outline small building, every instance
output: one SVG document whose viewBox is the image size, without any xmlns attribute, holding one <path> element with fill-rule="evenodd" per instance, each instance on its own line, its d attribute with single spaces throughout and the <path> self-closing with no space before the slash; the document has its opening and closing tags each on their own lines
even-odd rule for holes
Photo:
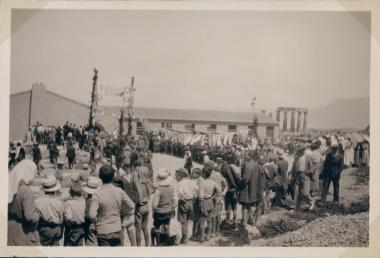
<svg viewBox="0 0 380 258">
<path fill-rule="evenodd" d="M 66 121 L 78 125 L 84 125 L 88 123 L 89 110 L 89 106 L 47 90 L 46 86 L 42 84 L 34 84 L 31 90 L 10 95 L 10 139 L 21 139 L 29 127 L 34 125 L 38 122 L 44 125 L 63 125 Z M 135 107 L 134 130 L 135 132 L 141 129 L 144 125 L 152 130 L 169 129 L 178 131 L 217 132 L 236 132 L 252 130 L 253 120 L 253 114 L 248 112 L 211 111 L 201 110 L 190 110 L 137 107 Z M 120 107 L 115 107 L 101 106 L 94 119 L 111 133 L 118 129 L 118 118 L 120 114 Z M 277 138 L 279 133 L 279 123 L 264 113 L 256 113 L 258 124 L 257 131 L 259 138 L 267 138 L 265 137 Z"/>
</svg>

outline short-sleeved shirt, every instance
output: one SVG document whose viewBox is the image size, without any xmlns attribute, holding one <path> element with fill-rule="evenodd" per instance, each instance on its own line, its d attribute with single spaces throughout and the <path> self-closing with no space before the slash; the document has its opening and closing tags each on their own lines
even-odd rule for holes
<svg viewBox="0 0 380 258">
<path fill-rule="evenodd" d="M 41 219 L 46 222 L 57 224 L 62 224 L 63 220 L 63 216 L 65 205 L 64 207 L 64 202 L 56 197 L 56 196 L 45 195 L 36 199 L 35 202 L 36 209 L 40 212 Z"/>
<path fill-rule="evenodd" d="M 121 230 L 121 217 L 134 214 L 134 210 L 135 206 L 133 202 L 130 198 L 122 189 L 117 187 L 112 184 L 104 184 L 99 191 L 92 195 L 92 200 L 90 205 L 89 214 L 89 218 L 96 223 L 96 229 L 99 234 L 107 234 L 117 232 Z"/>
<path fill-rule="evenodd" d="M 80 224 L 84 223 L 85 219 L 85 217 L 86 201 L 82 198 L 84 197 L 76 197 L 66 201 L 65 204 L 64 216 L 65 220 L 67 220 Z"/>
</svg>

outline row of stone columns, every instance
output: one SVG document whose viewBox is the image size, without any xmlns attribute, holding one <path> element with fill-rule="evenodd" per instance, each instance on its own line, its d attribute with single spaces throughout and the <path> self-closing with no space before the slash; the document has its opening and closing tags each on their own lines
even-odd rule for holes
<svg viewBox="0 0 380 258">
<path fill-rule="evenodd" d="M 296 132 L 299 131 L 305 131 L 307 128 L 307 119 L 308 111 L 307 109 L 295 108 L 289 108 L 279 107 L 276 112 L 276 119 L 280 124 L 280 129 L 284 131 Z M 290 126 L 288 130 L 288 114 L 290 111 Z M 281 113 L 282 111 L 283 115 L 282 128 L 281 126 L 280 119 Z M 303 118 L 303 123 L 301 122 L 302 116 Z M 296 112 L 297 114 L 297 123 L 296 120 Z M 301 127 L 302 124 L 302 128 Z"/>
</svg>

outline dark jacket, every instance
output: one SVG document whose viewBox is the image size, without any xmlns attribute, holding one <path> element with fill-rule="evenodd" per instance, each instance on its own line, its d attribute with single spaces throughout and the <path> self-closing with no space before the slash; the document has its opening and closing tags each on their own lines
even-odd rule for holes
<svg viewBox="0 0 380 258">
<path fill-rule="evenodd" d="M 333 151 L 329 153 L 326 156 L 324 163 L 323 170 L 321 176 L 321 178 L 326 178 L 332 176 L 339 176 L 342 170 L 343 170 L 344 164 L 343 154 L 336 152 Z"/>
<path fill-rule="evenodd" d="M 283 159 L 279 159 L 276 163 L 278 167 L 278 173 L 281 180 L 281 185 L 286 191 L 288 188 L 288 184 L 289 182 L 287 174 L 288 168 L 288 163 L 287 161 Z"/>
<path fill-rule="evenodd" d="M 262 194 L 265 188 L 265 181 L 264 168 L 255 161 L 254 160 L 250 160 L 243 165 L 242 170 L 242 174 L 241 179 L 239 185 L 240 194 L 239 195 L 239 203 L 250 204 L 258 202 L 262 200 Z"/>
<path fill-rule="evenodd" d="M 238 190 L 238 187 L 240 179 L 236 172 L 233 169 L 229 164 L 226 163 L 222 165 L 221 169 L 221 173 L 225 179 L 227 183 L 228 187 L 228 191 L 232 192 L 232 191 L 234 192 Z"/>
</svg>

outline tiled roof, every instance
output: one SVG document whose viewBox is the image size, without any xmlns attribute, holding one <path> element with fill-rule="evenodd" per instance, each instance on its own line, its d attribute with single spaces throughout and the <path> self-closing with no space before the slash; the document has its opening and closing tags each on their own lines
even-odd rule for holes
<svg viewBox="0 0 380 258">
<path fill-rule="evenodd" d="M 253 114 L 248 112 L 215 111 L 199 110 L 166 109 L 158 108 L 136 107 L 135 110 L 135 117 L 150 120 L 184 121 L 205 122 L 215 122 L 242 123 L 251 123 L 253 118 Z M 278 124 L 275 120 L 267 115 L 262 113 L 256 113 L 256 115 L 260 124 Z M 114 114 L 119 115 L 120 107 L 115 107 L 103 106 L 99 108 L 107 114 Z"/>
</svg>

